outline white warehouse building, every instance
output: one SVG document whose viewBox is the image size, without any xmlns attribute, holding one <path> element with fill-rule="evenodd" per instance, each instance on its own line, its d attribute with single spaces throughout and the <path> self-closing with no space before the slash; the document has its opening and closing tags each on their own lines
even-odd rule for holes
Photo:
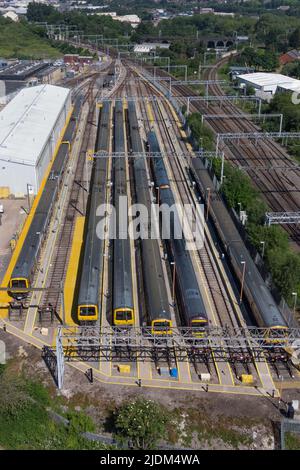
<svg viewBox="0 0 300 470">
<path fill-rule="evenodd" d="M 295 79 L 291 77 L 280 74 L 274 73 L 257 72 L 255 73 L 251 73 L 238 75 L 237 79 L 240 84 L 244 84 L 247 86 L 252 86 L 256 91 L 256 95 L 263 97 L 263 94 L 267 95 L 272 96 L 278 91 L 282 91 L 283 89 L 286 91 L 293 91 L 296 89 L 300 89 L 300 80 Z"/>
<path fill-rule="evenodd" d="M 0 187 L 9 187 L 9 193 L 21 198 L 29 192 L 36 195 L 40 186 L 64 129 L 71 107 L 71 93 L 69 89 L 50 85 L 40 85 L 35 87 L 25 88 L 16 95 L 0 113 Z"/>
</svg>

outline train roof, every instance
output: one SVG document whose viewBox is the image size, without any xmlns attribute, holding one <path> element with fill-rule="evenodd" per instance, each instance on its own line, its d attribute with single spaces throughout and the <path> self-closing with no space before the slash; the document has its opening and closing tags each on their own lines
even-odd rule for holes
<svg viewBox="0 0 300 470">
<path fill-rule="evenodd" d="M 159 249 L 158 240 L 149 238 L 141 240 L 141 248 L 143 263 L 144 283 L 147 308 L 147 315 L 151 321 L 159 319 L 171 319 L 170 307 L 163 272 L 161 256 Z M 146 167 L 146 161 L 144 157 L 134 159 L 134 166 L 135 186 L 137 195 L 138 203 L 143 204 L 149 208 L 151 204 L 150 192 L 149 191 Z M 131 132 L 132 148 L 132 152 L 141 152 L 142 144 L 139 132 L 135 107 L 134 103 L 129 102 L 129 119 Z"/>
<path fill-rule="evenodd" d="M 178 238 L 174 235 L 176 227 L 180 220 L 175 204 L 173 193 L 169 185 L 169 180 L 162 156 L 158 157 L 152 158 L 153 164 L 155 182 L 158 186 L 166 188 L 160 190 L 160 199 L 161 203 L 166 204 L 170 207 L 174 206 L 174 213 L 171 219 L 171 232 L 170 243 L 176 267 L 177 277 L 181 290 L 181 295 L 183 303 L 184 311 L 187 321 L 197 318 L 207 318 L 207 314 L 189 251 L 187 250 L 184 238 Z M 147 137 L 151 152 L 160 153 L 160 147 L 155 132 L 150 132 Z"/>
<path fill-rule="evenodd" d="M 251 296 L 259 310 L 263 325 L 267 327 L 280 326 L 286 326 L 286 323 L 270 291 L 266 285 L 246 246 L 225 205 L 221 197 L 216 192 L 216 197 L 211 197 L 211 206 L 220 230 L 221 230 L 226 241 L 229 252 L 238 265 L 242 261 L 246 261 L 245 278 L 245 286 L 251 290 Z M 192 165 L 200 182 L 204 188 L 209 187 L 213 188 L 213 184 L 208 173 L 205 168 L 200 158 L 192 159 Z"/>
</svg>

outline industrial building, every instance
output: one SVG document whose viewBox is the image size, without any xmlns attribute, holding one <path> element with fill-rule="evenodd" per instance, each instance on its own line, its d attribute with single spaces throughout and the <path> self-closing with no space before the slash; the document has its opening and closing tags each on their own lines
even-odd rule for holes
<svg viewBox="0 0 300 470">
<path fill-rule="evenodd" d="M 257 72 L 258 73 L 243 74 L 238 76 L 237 79 L 240 85 L 244 84 L 252 87 L 256 90 L 256 94 L 267 97 L 267 96 L 272 97 L 279 89 L 287 91 L 295 91 L 296 89 L 300 90 L 300 80 L 295 79 L 284 75 L 275 73 L 271 73 Z"/>
<path fill-rule="evenodd" d="M 295 62 L 300 60 L 300 51 L 293 49 L 283 54 L 279 57 L 279 61 L 281 65 L 285 65 L 289 63 Z"/>
<path fill-rule="evenodd" d="M 61 135 L 71 108 L 71 94 L 69 89 L 50 85 L 41 85 L 24 89 L 18 93 L 0 113 L 0 188 L 9 187 L 9 193 L 16 196 L 23 196 L 29 192 L 33 194 L 37 193 Z"/>
<path fill-rule="evenodd" d="M 9 102 L 18 91 L 26 86 L 30 86 L 39 80 L 40 77 L 50 69 L 50 63 L 43 61 L 15 60 L 5 62 L 0 59 L 0 105 L 1 107 Z M 49 83 L 49 80 L 44 82 Z"/>
</svg>

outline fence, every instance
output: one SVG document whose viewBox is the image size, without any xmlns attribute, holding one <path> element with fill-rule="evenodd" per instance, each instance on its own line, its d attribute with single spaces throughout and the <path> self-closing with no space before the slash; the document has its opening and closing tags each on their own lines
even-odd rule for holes
<svg viewBox="0 0 300 470">
<path fill-rule="evenodd" d="M 283 419 L 281 423 L 280 437 L 281 439 L 281 450 L 286 450 L 286 444 L 285 440 L 286 436 L 286 433 L 293 433 L 298 434 L 300 439 L 300 420 L 284 419 Z"/>
</svg>

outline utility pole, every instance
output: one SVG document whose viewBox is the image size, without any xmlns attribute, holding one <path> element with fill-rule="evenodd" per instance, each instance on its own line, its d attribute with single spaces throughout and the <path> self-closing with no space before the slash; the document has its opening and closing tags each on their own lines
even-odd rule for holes
<svg viewBox="0 0 300 470">
<path fill-rule="evenodd" d="M 292 296 L 294 297 L 294 304 L 293 311 L 294 315 L 296 313 L 297 301 L 297 292 L 292 292 Z"/>
<path fill-rule="evenodd" d="M 244 286 L 245 275 L 246 263 L 245 261 L 241 261 L 242 266 L 243 264 L 242 278 L 241 282 L 240 299 L 240 303 L 242 302 Z"/>
<path fill-rule="evenodd" d="M 207 200 L 206 215 L 206 221 L 208 221 L 209 211 L 210 204 L 211 190 L 210 188 L 207 188 Z"/>
<path fill-rule="evenodd" d="M 172 282 L 172 296 L 174 307 L 175 305 L 175 289 L 176 281 L 175 283 L 176 275 L 176 264 L 174 260 L 172 263 L 171 261 L 171 265 L 173 265 L 173 269 Z"/>
</svg>

